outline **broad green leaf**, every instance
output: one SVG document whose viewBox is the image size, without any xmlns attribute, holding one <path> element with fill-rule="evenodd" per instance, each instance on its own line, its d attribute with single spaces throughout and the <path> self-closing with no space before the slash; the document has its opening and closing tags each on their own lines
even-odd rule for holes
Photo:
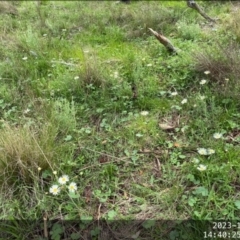
<svg viewBox="0 0 240 240">
<path fill-rule="evenodd" d="M 240 209 L 240 200 L 236 200 L 234 203 L 235 206 L 239 209 Z"/>
<path fill-rule="evenodd" d="M 198 187 L 197 190 L 196 188 L 194 192 L 193 190 L 193 194 L 205 196 L 208 196 L 208 189 L 207 189 L 204 187 Z"/>
<path fill-rule="evenodd" d="M 79 232 L 77 233 L 72 233 L 71 236 L 71 240 L 77 240 L 81 238 L 81 234 Z"/>
<path fill-rule="evenodd" d="M 147 220 L 143 222 L 142 226 L 146 229 L 148 229 L 154 226 L 155 224 L 155 220 Z"/>
<path fill-rule="evenodd" d="M 107 215 L 108 215 L 108 219 L 110 220 L 114 219 L 114 218 L 117 214 L 117 212 L 113 210 L 110 210 Z"/>
<path fill-rule="evenodd" d="M 188 203 L 190 206 L 194 206 L 197 201 L 197 199 L 193 197 L 191 197 L 188 199 Z"/>
<path fill-rule="evenodd" d="M 81 196 L 78 194 L 76 194 L 72 192 L 70 192 L 69 195 L 69 197 L 74 198 L 79 198 Z"/>
<path fill-rule="evenodd" d="M 72 136 L 71 135 L 67 135 L 64 139 L 65 141 L 69 141 L 72 140 Z"/>
</svg>

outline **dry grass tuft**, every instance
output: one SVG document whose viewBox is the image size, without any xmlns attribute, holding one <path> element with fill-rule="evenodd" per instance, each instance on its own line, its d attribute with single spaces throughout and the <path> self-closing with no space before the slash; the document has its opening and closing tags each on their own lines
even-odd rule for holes
<svg viewBox="0 0 240 240">
<path fill-rule="evenodd" d="M 240 43 L 240 5 L 238 1 L 238 4 L 233 5 L 234 7 L 232 8 L 234 8 L 232 13 L 230 14 L 232 15 L 230 19 L 229 24 L 225 24 L 227 25 L 227 28 L 231 29 L 231 30 L 234 34 L 236 36 L 236 40 Z"/>
<path fill-rule="evenodd" d="M 152 28 L 157 31 L 161 31 L 168 34 L 174 28 L 174 24 L 177 22 L 180 17 L 178 12 L 170 8 L 166 8 L 162 6 L 158 2 L 149 4 L 148 2 L 143 2 L 136 8 L 128 6 L 119 6 L 112 10 L 112 13 L 109 19 L 109 22 L 113 22 L 123 27 L 125 32 L 128 39 L 134 39 L 138 37 L 142 37 L 150 35 L 148 28 Z"/>
<path fill-rule="evenodd" d="M 215 90 L 222 95 L 234 97 L 238 98 L 239 94 L 240 86 L 240 67 L 239 69 L 240 63 L 240 47 L 235 43 L 230 43 L 227 47 L 221 46 L 223 45 L 218 44 L 215 51 L 207 51 L 204 53 L 199 53 L 195 55 L 196 62 L 195 69 L 202 73 L 205 71 L 210 71 L 209 77 L 212 82 L 215 83 Z"/>
<path fill-rule="evenodd" d="M 13 6 L 10 2 L 6 1 L 0 1 L 0 14 L 7 14 L 18 15 L 18 11 L 15 6 Z"/>
<path fill-rule="evenodd" d="M 41 129 L 33 128 L 26 126 L 13 126 L 6 124 L 3 129 L 0 130 L 0 177 L 1 175 L 0 182 L 1 183 L 8 181 L 8 184 L 12 184 L 18 180 L 25 182 L 32 182 L 35 176 L 37 176 L 38 167 L 41 167 L 42 169 L 51 168 L 54 160 L 54 139 L 52 131 L 51 126 L 45 126 Z"/>
<path fill-rule="evenodd" d="M 106 85 L 107 84 L 105 75 L 103 67 L 101 66 L 97 60 L 93 57 L 86 59 L 79 73 L 79 79 L 81 87 L 82 87 L 87 90 L 98 88 L 104 88 Z"/>
<path fill-rule="evenodd" d="M 219 44 L 215 52 L 206 51 L 205 53 L 199 53 L 195 55 L 196 63 L 195 67 L 197 71 L 202 72 L 206 71 L 206 70 L 210 71 L 211 75 L 210 75 L 212 80 L 219 83 L 224 83 L 226 78 L 239 79 L 240 77 L 240 49 L 238 45 L 234 43 L 232 43 L 226 47 L 224 47 L 220 45 Z"/>
</svg>

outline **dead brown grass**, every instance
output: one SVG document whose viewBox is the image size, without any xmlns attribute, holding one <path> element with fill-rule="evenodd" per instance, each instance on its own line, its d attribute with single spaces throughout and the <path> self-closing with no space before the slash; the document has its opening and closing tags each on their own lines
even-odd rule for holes
<svg viewBox="0 0 240 240">
<path fill-rule="evenodd" d="M 18 15 L 18 11 L 16 7 L 11 3 L 7 1 L 0 1 L 0 14 L 7 14 Z"/>
<path fill-rule="evenodd" d="M 224 96 L 235 97 L 239 98 L 240 82 L 240 46 L 235 42 L 231 42 L 228 46 L 224 46 L 220 44 L 217 44 L 216 48 L 211 51 L 211 49 L 205 52 L 201 52 L 194 55 L 196 61 L 195 68 L 198 72 L 202 73 L 205 71 L 210 71 L 209 78 L 214 84 L 214 90 L 218 92 Z"/>
<path fill-rule="evenodd" d="M 31 182 L 36 175 L 39 167 L 43 169 L 48 168 L 52 168 L 53 163 L 54 159 L 54 139 L 52 139 L 51 126 L 45 126 L 41 129 L 32 128 L 28 126 L 13 126 L 9 124 L 5 124 L 4 128 L 0 130 L 0 177 L 0 184 L 3 180 L 5 182 L 8 178 L 12 182 L 16 181 L 17 179 L 26 182 Z"/>
<path fill-rule="evenodd" d="M 209 50 L 205 52 L 198 53 L 194 56 L 196 60 L 196 64 L 195 67 L 197 71 L 202 72 L 206 71 L 206 70 L 210 71 L 211 75 L 210 75 L 212 80 L 221 84 L 224 83 L 226 78 L 239 79 L 240 77 L 240 50 L 239 46 L 235 43 L 230 43 L 227 47 L 221 46 L 223 45 L 218 44 L 217 49 L 216 49 L 212 51 Z"/>
</svg>

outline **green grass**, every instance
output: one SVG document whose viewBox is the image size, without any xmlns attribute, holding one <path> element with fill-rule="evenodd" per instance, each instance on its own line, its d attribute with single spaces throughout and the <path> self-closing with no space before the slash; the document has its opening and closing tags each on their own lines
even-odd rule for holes
<svg viewBox="0 0 240 240">
<path fill-rule="evenodd" d="M 0 38 L 3 43 L 0 47 L 0 204 L 1 220 L 5 220 L 1 231 L 5 231 L 6 235 L 0 235 L 0 239 L 44 239 L 44 228 L 52 239 L 81 239 L 79 228 L 94 239 L 110 239 L 122 231 L 121 226 L 129 220 L 144 220 L 134 225 L 133 233 L 135 238 L 164 239 L 202 239 L 203 233 L 199 230 L 204 222 L 198 221 L 188 224 L 189 237 L 185 235 L 184 223 L 173 222 L 160 224 L 154 220 L 218 220 L 223 219 L 238 220 L 240 211 L 239 180 L 240 127 L 239 100 L 240 79 L 239 64 L 239 5 L 232 2 L 199 3 L 211 17 L 219 17 L 217 23 L 213 24 L 208 22 L 193 10 L 187 7 L 185 1 L 136 1 L 128 5 L 105 1 L 76 2 L 66 1 L 45 1 L 39 6 L 34 2 L 23 1 L 5 4 L 0 16 Z M 170 55 L 149 32 L 149 27 L 167 36 L 179 51 L 179 55 Z M 77 190 L 70 195 L 66 184 L 60 187 L 60 194 L 52 195 L 50 189 L 62 175 L 69 175 L 69 181 L 77 183 Z M 78 220 L 81 226 L 71 226 L 61 220 Z M 109 230 L 104 238 L 100 228 L 107 229 L 116 229 L 115 235 Z M 48 217 L 47 228 L 43 224 L 43 215 Z M 9 15 L 12 8 L 19 15 Z M 219 139 L 214 138 L 215 133 L 223 134 Z M 104 220 L 97 226 L 96 219 Z M 120 221 L 110 226 L 112 220 Z"/>
</svg>

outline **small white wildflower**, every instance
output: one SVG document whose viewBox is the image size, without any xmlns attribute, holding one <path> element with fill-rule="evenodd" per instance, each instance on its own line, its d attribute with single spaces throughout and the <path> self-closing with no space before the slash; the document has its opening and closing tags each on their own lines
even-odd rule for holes
<svg viewBox="0 0 240 240">
<path fill-rule="evenodd" d="M 229 80 L 229 78 L 225 78 L 225 81 L 228 82 Z"/>
<path fill-rule="evenodd" d="M 207 168 L 208 167 L 202 164 L 201 164 L 196 168 L 200 171 L 205 171 Z"/>
<path fill-rule="evenodd" d="M 57 171 L 53 171 L 53 174 L 56 175 L 57 173 Z"/>
<path fill-rule="evenodd" d="M 207 75 L 210 74 L 210 71 L 208 70 L 203 73 Z"/>
<path fill-rule="evenodd" d="M 196 158 L 193 158 L 192 162 L 195 164 L 199 164 L 200 160 Z"/>
<path fill-rule="evenodd" d="M 43 37 L 46 37 L 47 35 L 48 34 L 43 34 Z"/>
<path fill-rule="evenodd" d="M 136 136 L 137 137 L 139 138 L 143 136 L 143 134 L 139 133 L 137 133 Z"/>
<path fill-rule="evenodd" d="M 145 116 L 149 114 L 149 112 L 147 111 L 142 111 L 139 113 L 143 116 Z"/>
<path fill-rule="evenodd" d="M 222 134 L 220 133 L 214 133 L 213 136 L 215 139 L 219 139 L 222 138 Z"/>
<path fill-rule="evenodd" d="M 75 182 L 71 182 L 69 186 L 68 187 L 69 191 L 71 192 L 75 192 L 77 190 L 77 186 Z"/>
<path fill-rule="evenodd" d="M 197 150 L 200 155 L 210 155 L 215 153 L 215 150 L 208 148 L 209 149 L 202 148 L 198 148 Z"/>
<path fill-rule="evenodd" d="M 54 185 L 50 188 L 49 192 L 53 194 L 53 195 L 57 195 L 60 191 L 60 189 L 58 185 Z"/>
<path fill-rule="evenodd" d="M 65 184 L 67 184 L 65 183 L 69 181 L 69 177 L 66 175 L 64 175 L 58 179 L 58 181 L 61 185 Z"/>
<path fill-rule="evenodd" d="M 178 95 L 178 93 L 176 92 L 172 92 L 171 95 L 174 96 Z"/>
<path fill-rule="evenodd" d="M 78 80 L 79 78 L 79 76 L 75 76 L 74 79 L 74 80 Z"/>
<path fill-rule="evenodd" d="M 200 82 L 201 85 L 204 85 L 207 81 L 208 80 L 202 79 Z"/>
<path fill-rule="evenodd" d="M 25 61 L 29 58 L 25 56 L 26 57 L 24 57 L 21 59 Z"/>
<path fill-rule="evenodd" d="M 41 171 L 42 168 L 40 167 L 38 167 L 38 171 Z"/>
<path fill-rule="evenodd" d="M 200 96 L 200 100 L 204 100 L 205 98 L 205 96 Z"/>
<path fill-rule="evenodd" d="M 150 67 L 153 65 L 150 63 L 145 66 Z"/>
<path fill-rule="evenodd" d="M 208 155 L 208 153 L 206 149 L 204 148 L 198 148 L 197 150 L 200 155 Z"/>
<path fill-rule="evenodd" d="M 216 153 L 215 152 L 215 150 L 211 149 L 207 149 L 208 156 L 209 155 Z"/>
<path fill-rule="evenodd" d="M 197 106 L 198 105 L 194 104 L 193 107 L 196 108 Z"/>
<path fill-rule="evenodd" d="M 181 104 L 183 104 L 187 103 L 187 99 L 183 99 L 181 102 Z"/>
<path fill-rule="evenodd" d="M 25 111 L 24 109 L 24 114 L 26 114 L 30 112 L 30 109 L 28 107 Z"/>
</svg>

